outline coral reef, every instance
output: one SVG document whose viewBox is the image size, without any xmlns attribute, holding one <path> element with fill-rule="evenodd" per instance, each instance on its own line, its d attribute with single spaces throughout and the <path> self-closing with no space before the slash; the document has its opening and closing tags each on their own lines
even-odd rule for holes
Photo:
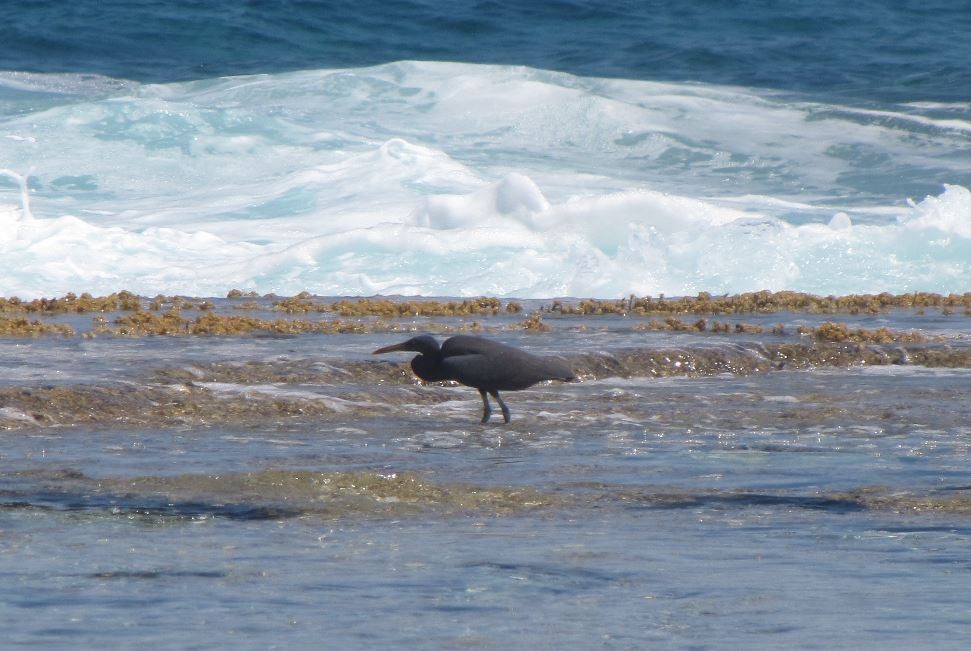
<svg viewBox="0 0 971 651">
<path fill-rule="evenodd" d="M 292 297 L 261 296 L 233 289 L 224 300 L 160 295 L 148 299 L 123 290 L 103 297 L 70 293 L 62 297 L 25 300 L 16 297 L 0 299 L 0 336 L 101 336 L 196 335 L 223 336 L 359 333 L 421 329 L 436 332 L 477 332 L 490 329 L 524 329 L 531 332 L 548 332 L 552 326 L 543 317 L 596 318 L 606 316 L 632 318 L 632 330 L 664 330 L 673 332 L 760 335 L 768 326 L 731 319 L 737 315 L 795 314 L 818 315 L 869 315 L 888 310 L 909 310 L 919 315 L 930 309 L 949 317 L 961 308 L 964 315 L 971 315 L 971 293 L 955 294 L 912 293 L 821 297 L 797 292 L 759 292 L 717 297 L 703 291 L 694 297 L 667 298 L 635 297 L 614 301 L 584 299 L 575 301 L 557 300 L 536 309 L 517 324 L 507 319 L 526 313 L 523 303 L 486 297 L 457 300 L 370 298 L 321 298 L 304 291 Z M 801 324 L 791 330 L 822 342 L 890 343 L 928 341 L 920 332 L 892 332 L 884 328 L 868 330 L 830 321 L 815 328 Z M 95 314 L 90 330 L 79 329 L 76 320 L 69 325 L 57 319 L 82 314 Z M 477 317 L 500 317 L 498 323 L 487 328 L 477 321 L 466 321 Z M 769 329 L 774 336 L 787 336 L 786 324 L 780 322 Z M 266 312 L 287 315 L 275 318 L 261 318 Z M 419 323 L 415 319 L 444 320 Z"/>
</svg>

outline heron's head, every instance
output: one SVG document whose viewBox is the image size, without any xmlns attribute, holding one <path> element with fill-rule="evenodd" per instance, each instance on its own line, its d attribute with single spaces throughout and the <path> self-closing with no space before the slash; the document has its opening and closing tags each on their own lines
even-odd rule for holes
<svg viewBox="0 0 971 651">
<path fill-rule="evenodd" d="M 371 354 L 380 354 L 398 351 L 407 351 L 416 352 L 429 355 L 434 355 L 439 353 L 440 347 L 436 339 L 429 335 L 419 335 L 401 343 L 388 346 L 377 349 Z"/>
</svg>

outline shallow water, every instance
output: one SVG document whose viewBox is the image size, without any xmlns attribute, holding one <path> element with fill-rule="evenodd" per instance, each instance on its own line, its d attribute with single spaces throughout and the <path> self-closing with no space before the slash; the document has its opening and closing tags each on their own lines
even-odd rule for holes
<svg viewBox="0 0 971 651">
<path fill-rule="evenodd" d="M 5 375 L 0 400 L 0 550 L 0 623 L 12 644 L 202 647 L 239 643 L 259 647 L 300 645 L 507 648 L 691 646 L 763 647 L 958 646 L 971 630 L 965 593 L 971 562 L 971 415 L 967 317 L 899 312 L 838 318 L 857 327 L 920 328 L 931 343 L 855 347 L 857 357 L 838 357 L 825 344 L 797 336 L 791 324 L 823 320 L 806 314 L 772 314 L 765 321 L 785 324 L 788 335 L 641 332 L 634 317 L 543 317 L 552 330 L 536 334 L 514 328 L 517 316 L 476 317 L 489 336 L 570 362 L 583 381 L 506 394 L 514 420 L 479 425 L 481 402 L 471 388 L 417 384 L 406 369 L 407 354 L 375 358 L 369 351 L 410 335 L 400 332 L 295 336 L 0 339 Z M 780 369 L 770 352 L 783 343 L 801 346 Z M 929 348 L 944 352 L 926 365 L 904 364 Z M 863 364 L 862 349 L 906 350 L 907 356 L 871 355 Z M 398 321 L 400 328 L 424 329 L 429 321 Z"/>
</svg>

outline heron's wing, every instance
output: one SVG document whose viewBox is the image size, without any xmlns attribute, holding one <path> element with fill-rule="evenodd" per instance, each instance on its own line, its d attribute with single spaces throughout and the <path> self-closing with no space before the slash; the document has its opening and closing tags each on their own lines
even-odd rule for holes
<svg viewBox="0 0 971 651">
<path fill-rule="evenodd" d="M 471 335 L 456 335 L 444 341 L 441 347 L 441 353 L 443 357 L 448 357 L 477 354 L 489 355 L 513 352 L 522 352 L 517 349 L 498 342 Z"/>
<path fill-rule="evenodd" d="M 526 388 L 540 381 L 552 379 L 566 380 L 573 379 L 573 373 L 562 363 L 554 359 L 539 357 L 513 347 L 489 340 L 471 336 L 460 335 L 451 338 L 442 345 L 443 358 L 440 366 L 448 377 L 467 385 L 488 390 L 516 390 Z"/>
<path fill-rule="evenodd" d="M 479 388 L 492 389 L 498 389 L 504 377 L 503 365 L 496 358 L 481 354 L 473 353 L 451 356 L 442 360 L 440 367 L 444 375 L 465 385 Z"/>
</svg>

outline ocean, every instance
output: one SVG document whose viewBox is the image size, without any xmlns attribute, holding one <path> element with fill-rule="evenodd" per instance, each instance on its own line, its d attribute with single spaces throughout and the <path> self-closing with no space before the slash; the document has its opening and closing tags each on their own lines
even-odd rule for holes
<svg viewBox="0 0 971 651">
<path fill-rule="evenodd" d="M 962 648 L 971 628 L 966 589 L 971 561 L 971 412 L 971 6 L 963 2 L 556 2 L 392 0 L 386 2 L 45 0 L 8 7 L 0 27 L 0 543 L 0 621 L 8 645 L 52 647 L 630 648 Z M 403 355 L 375 357 L 370 352 L 419 332 L 483 334 L 567 362 L 579 379 L 507 394 L 513 422 L 478 424 L 482 404 L 473 388 L 416 382 Z"/>
<path fill-rule="evenodd" d="M 4 27 L 0 71 L 0 219 L 4 223 L 2 295 L 129 291 L 221 296 L 231 288 L 278 294 L 495 296 L 508 297 L 675 295 L 790 289 L 817 293 L 963 291 L 971 285 L 969 260 L 971 163 L 968 54 L 969 11 L 951 3 L 774 4 L 770 7 L 694 2 L 689 9 L 642 3 L 475 3 L 463 9 L 435 2 L 365 3 L 350 11 L 340 3 L 45 3 L 19 8 Z"/>
</svg>

